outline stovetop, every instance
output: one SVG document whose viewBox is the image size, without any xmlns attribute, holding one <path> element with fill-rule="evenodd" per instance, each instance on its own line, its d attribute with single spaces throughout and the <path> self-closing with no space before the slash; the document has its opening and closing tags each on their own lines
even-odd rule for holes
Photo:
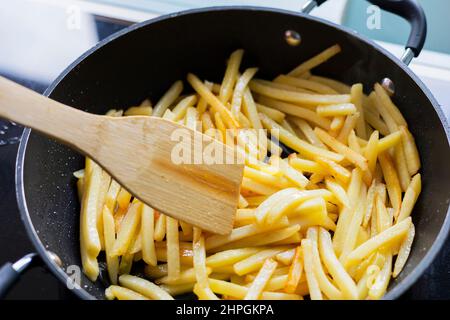
<svg viewBox="0 0 450 320">
<path fill-rule="evenodd" d="M 15 183 L 14 179 L 15 163 L 18 145 L 18 139 L 23 129 L 19 126 L 0 119 L 0 265 L 8 261 L 14 261 L 26 254 L 35 251 L 28 237 L 20 218 L 15 195 Z M 419 280 L 403 295 L 401 299 L 450 299 L 450 238 L 433 263 Z M 53 275 L 42 268 L 34 268 L 24 275 L 17 286 L 8 294 L 7 299 L 74 299 L 74 297 Z M 87 49 L 97 41 L 125 27 L 125 23 L 115 20 L 108 20 L 102 17 L 92 16 L 88 25 L 95 30 L 95 36 L 91 36 L 91 43 L 86 43 L 67 54 L 67 50 L 63 52 L 66 56 L 66 66 L 82 52 Z M 3 56 L 0 52 L 0 74 L 20 83 L 38 92 L 43 93 L 52 80 L 61 70 L 55 70 L 49 75 L 34 76 L 32 72 L 28 73 L 23 70 L 15 72 L 1 63 Z M 34 55 L 37 49 L 33 47 L 26 53 L 22 53 L 21 59 L 33 59 L 38 68 L 41 67 Z M 46 51 L 49 55 L 62 54 L 49 49 Z M 0 23 L 0 38 L 4 26 Z M 431 91 L 440 89 L 437 85 L 434 89 L 431 85 Z M 10 43 L 3 43 L 2 46 L 13 45 Z M 437 96 L 441 95 L 437 92 L 433 93 Z M 53 41 L 53 46 L 58 42 Z M 88 19 L 84 15 L 82 19 Z M 79 28 L 76 32 L 82 32 Z M 33 42 L 39 44 L 39 40 Z"/>
</svg>

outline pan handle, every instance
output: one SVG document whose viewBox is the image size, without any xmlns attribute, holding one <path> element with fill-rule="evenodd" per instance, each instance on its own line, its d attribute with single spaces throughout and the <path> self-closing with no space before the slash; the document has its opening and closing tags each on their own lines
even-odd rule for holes
<svg viewBox="0 0 450 320">
<path fill-rule="evenodd" d="M 21 274 L 23 273 L 36 263 L 40 259 L 37 253 L 31 253 L 26 255 L 14 263 L 6 262 L 0 269 L 0 299 L 3 299 L 9 291 L 20 278 Z"/>
<path fill-rule="evenodd" d="M 384 10 L 395 14 L 407 20 L 411 26 L 410 34 L 406 45 L 406 49 L 401 59 L 407 66 L 410 63 L 412 59 L 420 54 L 425 42 L 427 31 L 427 23 L 425 14 L 423 9 L 420 5 L 417 0 L 368 0 L 368 1 Z M 311 10 L 327 1 L 328 0 L 311 0 L 306 3 L 301 11 L 308 14 Z"/>
</svg>

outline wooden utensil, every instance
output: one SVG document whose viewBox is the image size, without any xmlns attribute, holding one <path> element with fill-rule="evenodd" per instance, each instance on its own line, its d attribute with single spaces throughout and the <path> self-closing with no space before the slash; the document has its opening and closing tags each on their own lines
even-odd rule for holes
<svg viewBox="0 0 450 320">
<path fill-rule="evenodd" d="M 224 154 L 232 157 L 233 150 L 218 141 L 184 126 L 161 118 L 140 116 L 126 117 L 110 117 L 91 114 L 65 105 L 38 94 L 0 76 L 0 116 L 34 129 L 71 147 L 91 158 L 102 167 L 127 190 L 143 202 L 163 213 L 214 233 L 226 234 L 231 231 L 238 200 L 243 170 L 243 164 L 177 164 L 172 159 L 172 152 L 177 156 L 175 148 L 194 151 L 193 144 L 194 138 L 199 139 L 202 150 L 211 143 L 219 150 L 224 150 Z"/>
</svg>

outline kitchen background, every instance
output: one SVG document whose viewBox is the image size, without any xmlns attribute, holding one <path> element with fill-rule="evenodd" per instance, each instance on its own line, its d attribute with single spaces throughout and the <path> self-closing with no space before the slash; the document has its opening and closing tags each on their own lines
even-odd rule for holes
<svg viewBox="0 0 450 320">
<path fill-rule="evenodd" d="M 81 54 L 107 36 L 133 23 L 146 20 L 160 15 L 193 8 L 224 5 L 249 5 L 271 7 L 299 11 L 306 0 L 253 0 L 243 1 L 221 0 L 40 0 L 26 0 L 4 1 L 0 2 L 0 74 L 23 84 L 39 92 L 43 92 L 59 73 Z M 15 157 L 22 128 L 0 119 L 0 265 L 7 261 L 14 261 L 33 249 L 20 220 L 14 192 L 14 175 Z M 450 117 L 450 41 L 445 31 L 450 29 L 448 14 L 450 10 L 450 0 L 420 0 L 428 19 L 428 35 L 424 51 L 410 65 L 430 89 L 443 108 L 448 120 Z M 409 30 L 407 22 L 389 13 L 381 12 L 379 28 L 369 28 L 368 21 L 373 9 L 368 2 L 361 0 L 330 0 L 311 14 L 349 27 L 366 36 L 372 38 L 397 56 L 401 56 Z M 415 299 L 450 299 L 450 239 L 436 260 L 423 276 L 403 297 Z M 42 269 L 36 268 L 26 274 L 8 296 L 9 299 L 50 299 L 73 298 L 69 292 L 50 274 Z"/>
</svg>

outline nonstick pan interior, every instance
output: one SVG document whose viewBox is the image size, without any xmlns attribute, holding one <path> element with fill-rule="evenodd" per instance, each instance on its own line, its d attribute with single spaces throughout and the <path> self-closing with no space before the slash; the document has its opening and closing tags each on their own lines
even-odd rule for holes
<svg viewBox="0 0 450 320">
<path fill-rule="evenodd" d="M 124 108 L 138 103 L 149 96 L 154 103 L 174 80 L 185 79 L 187 72 L 193 72 L 202 78 L 220 82 L 225 68 L 225 62 L 230 53 L 237 48 L 245 48 L 244 66 L 259 66 L 258 77 L 269 78 L 289 70 L 301 62 L 337 42 L 343 49 L 341 54 L 315 70 L 316 74 L 330 76 L 348 83 L 362 82 L 367 92 L 374 83 L 387 76 L 396 84 L 395 101 L 403 113 L 416 140 L 422 159 L 423 191 L 412 215 L 416 228 L 416 237 L 411 256 L 403 272 L 390 286 L 387 298 L 395 298 L 419 276 L 440 246 L 431 247 L 435 241 L 442 243 L 447 229 L 441 231 L 449 206 L 450 152 L 442 112 L 435 110 L 437 104 L 418 78 L 396 59 L 357 35 L 322 20 L 284 11 L 255 8 L 232 8 L 228 7 L 193 11 L 164 17 L 134 26 L 109 38 L 79 59 L 60 76 L 47 92 L 53 99 L 101 115 L 111 108 Z M 66 147 L 33 132 L 26 132 L 20 146 L 17 175 L 18 198 L 24 220 L 32 237 L 38 236 L 34 241 L 40 251 L 46 248 L 58 254 L 66 268 L 71 265 L 81 266 L 79 252 L 79 206 L 72 172 L 84 166 L 83 157 Z M 106 281 L 101 279 L 94 284 L 82 276 L 82 290 L 76 292 L 83 298 L 103 298 Z M 296 47 L 289 46 L 284 39 L 284 32 L 289 29 L 300 32 L 302 43 Z"/>
</svg>

